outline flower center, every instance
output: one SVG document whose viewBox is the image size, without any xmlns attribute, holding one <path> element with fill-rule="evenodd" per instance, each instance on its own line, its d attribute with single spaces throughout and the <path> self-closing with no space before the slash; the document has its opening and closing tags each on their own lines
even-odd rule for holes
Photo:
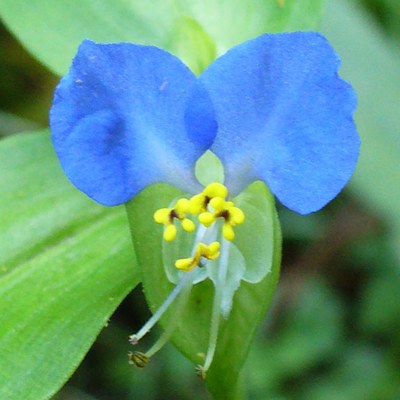
<svg viewBox="0 0 400 400">
<path fill-rule="evenodd" d="M 226 187 L 220 183 L 211 183 L 200 193 L 195 195 L 189 199 L 183 198 L 178 199 L 172 207 L 168 208 L 161 208 L 154 213 L 154 219 L 156 222 L 165 225 L 163 236 L 165 240 L 169 242 L 175 239 L 177 234 L 177 229 L 174 223 L 176 219 L 180 221 L 182 228 L 187 232 L 193 232 L 196 228 L 195 224 L 187 215 L 197 216 L 197 221 L 207 229 L 213 226 L 216 221 L 220 219 L 224 220 L 222 227 L 222 234 L 225 239 L 232 240 L 236 237 L 233 227 L 243 223 L 245 218 L 243 211 L 234 205 L 233 201 L 227 201 L 228 191 Z M 202 258 L 213 260 L 219 257 L 220 242 L 215 242 L 208 244 L 199 241 L 195 246 L 195 251 L 191 258 L 178 259 L 175 263 L 176 268 L 181 270 L 187 272 L 201 265 Z"/>
</svg>

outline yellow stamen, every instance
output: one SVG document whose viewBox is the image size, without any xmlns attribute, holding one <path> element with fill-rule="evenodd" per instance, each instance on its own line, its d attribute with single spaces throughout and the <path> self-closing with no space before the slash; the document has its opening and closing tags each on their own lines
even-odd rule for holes
<svg viewBox="0 0 400 400">
<path fill-rule="evenodd" d="M 200 194 L 194 195 L 190 200 L 190 206 L 189 210 L 191 214 L 196 215 L 202 211 L 206 210 L 205 200 L 205 196 L 201 192 Z"/>
<path fill-rule="evenodd" d="M 224 199 L 228 194 L 228 190 L 223 184 L 219 183 L 212 183 L 207 186 L 201 193 L 194 196 L 190 199 L 190 204 L 189 211 L 194 215 L 207 211 L 207 207 L 209 202 L 213 199 L 217 197 Z"/>
<path fill-rule="evenodd" d="M 220 243 L 218 242 L 212 242 L 209 246 L 203 243 L 199 243 L 196 248 L 195 254 L 193 257 L 189 258 L 182 259 L 178 259 L 175 263 L 176 268 L 181 270 L 187 272 L 193 269 L 199 265 L 201 261 L 201 258 L 205 258 L 209 260 L 213 260 L 219 257 L 220 251 L 219 253 Z"/>
<path fill-rule="evenodd" d="M 234 206 L 234 203 L 230 201 L 227 201 L 220 197 L 215 197 L 209 201 L 209 205 L 213 212 L 208 211 L 200 213 L 198 219 L 200 223 L 207 227 L 211 226 L 212 224 L 217 218 L 221 217 L 225 219 L 222 229 L 222 233 L 225 239 L 230 240 L 230 241 L 234 239 L 235 235 L 233 228 L 236 225 L 242 224 L 245 220 L 245 216 L 243 212 L 240 208 Z"/>
<path fill-rule="evenodd" d="M 195 258 L 187 258 L 183 259 L 180 259 L 176 260 L 175 265 L 176 268 L 181 270 L 187 272 L 191 270 L 197 266 Z"/>
<path fill-rule="evenodd" d="M 189 211 L 190 200 L 189 202 L 189 200 L 185 198 L 180 198 L 176 203 L 174 209 L 179 213 L 185 213 Z"/>
<path fill-rule="evenodd" d="M 213 260 L 219 257 L 220 253 L 219 251 L 220 247 L 220 243 L 218 242 L 213 242 L 208 246 L 209 247 L 205 246 L 205 254 L 203 254 L 203 257 L 205 257 L 210 260 Z"/>
<path fill-rule="evenodd" d="M 227 240 L 231 241 L 235 238 L 235 234 L 232 225 L 226 222 L 225 222 L 222 227 L 222 231 L 223 237 Z"/>
<path fill-rule="evenodd" d="M 164 240 L 168 241 L 168 242 L 172 241 L 176 238 L 177 230 L 176 226 L 171 223 L 171 224 L 166 225 L 163 236 Z"/>
<path fill-rule="evenodd" d="M 165 226 L 164 232 L 163 236 L 165 241 L 172 241 L 176 238 L 177 230 L 176 226 L 174 224 L 174 219 L 178 219 L 181 223 L 183 229 L 188 232 L 193 232 L 195 229 L 195 224 L 191 220 L 186 217 L 186 213 L 189 211 L 190 205 L 190 201 L 184 198 L 180 198 L 175 204 L 172 208 L 162 208 L 157 210 L 154 214 L 154 218 L 155 222 L 162 224 Z"/>
<path fill-rule="evenodd" d="M 212 213 L 208 212 L 204 212 L 200 214 L 198 218 L 199 222 L 205 226 L 205 227 L 209 227 L 215 220 L 215 215 Z"/>
<path fill-rule="evenodd" d="M 189 232 L 193 232 L 194 231 L 196 227 L 193 221 L 187 218 L 184 218 L 181 222 L 182 227 L 185 231 Z"/>
<path fill-rule="evenodd" d="M 241 224 L 244 222 L 245 218 L 245 216 L 243 212 L 240 208 L 236 207 L 233 207 L 229 210 L 231 218 L 231 223 L 234 225 Z"/>
<path fill-rule="evenodd" d="M 161 208 L 154 213 L 154 218 L 155 222 L 162 224 L 164 224 L 168 222 L 170 215 L 170 214 L 173 209 L 171 208 Z"/>
<path fill-rule="evenodd" d="M 212 198 L 217 197 L 225 198 L 228 194 L 228 190 L 227 189 L 223 184 L 219 183 L 211 183 L 205 188 L 203 192 L 205 196 L 207 196 L 212 199 Z"/>
<path fill-rule="evenodd" d="M 224 198 L 220 197 L 214 197 L 210 202 L 210 206 L 216 211 L 222 211 L 223 207 L 224 209 L 225 204 L 227 204 L 229 203 L 225 201 Z"/>
</svg>

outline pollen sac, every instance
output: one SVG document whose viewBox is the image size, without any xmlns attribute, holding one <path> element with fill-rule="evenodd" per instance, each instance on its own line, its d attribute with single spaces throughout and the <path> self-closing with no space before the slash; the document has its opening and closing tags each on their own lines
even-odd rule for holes
<svg viewBox="0 0 400 400">
<path fill-rule="evenodd" d="M 199 194 L 193 196 L 190 200 L 189 210 L 191 214 L 196 215 L 202 212 L 207 211 L 207 206 L 211 200 L 218 197 L 223 199 L 227 197 L 228 193 L 227 188 L 223 184 L 219 183 L 211 183 Z"/>
<path fill-rule="evenodd" d="M 213 260 L 219 257 L 220 253 L 219 251 L 220 247 L 220 242 L 212 242 L 209 246 L 203 243 L 199 243 L 196 248 L 195 254 L 193 257 L 182 259 L 178 259 L 175 263 L 176 268 L 181 270 L 187 272 L 191 270 L 200 265 L 201 259 L 205 258 L 209 260 Z"/>
<path fill-rule="evenodd" d="M 177 219 L 181 222 L 181 225 L 184 230 L 188 232 L 193 232 L 195 229 L 195 224 L 190 219 L 186 217 L 186 213 L 189 211 L 190 203 L 188 199 L 180 198 L 172 208 L 162 208 L 158 210 L 154 213 L 154 218 L 155 222 L 162 224 L 165 226 L 163 237 L 168 242 L 172 241 L 176 238 L 177 230 L 176 226 L 174 224 L 174 220 Z"/>
<path fill-rule="evenodd" d="M 230 201 L 226 201 L 220 197 L 216 197 L 210 200 L 209 205 L 212 211 L 206 211 L 201 213 L 198 218 L 200 223 L 202 223 L 205 227 L 209 227 L 216 220 L 221 217 L 225 220 L 223 225 L 222 230 L 223 237 L 227 240 L 233 240 L 235 236 L 233 228 L 236 225 L 241 224 L 245 221 L 245 216 L 242 210 L 234 205 L 234 203 Z"/>
</svg>

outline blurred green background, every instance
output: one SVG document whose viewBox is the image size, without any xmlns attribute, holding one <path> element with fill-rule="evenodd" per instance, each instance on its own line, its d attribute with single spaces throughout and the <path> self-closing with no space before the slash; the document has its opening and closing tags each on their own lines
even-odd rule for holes
<svg viewBox="0 0 400 400">
<path fill-rule="evenodd" d="M 342 75 L 355 86 L 359 99 L 357 120 L 362 140 L 362 156 L 355 176 L 347 190 L 321 212 L 305 217 L 299 216 L 283 208 L 279 209 L 284 235 L 283 264 L 281 280 L 271 308 L 257 335 L 245 367 L 245 379 L 250 399 L 396 400 L 400 398 L 400 124 L 400 2 L 396 0 L 333 0 L 327 3 L 321 29 L 329 38 L 343 60 Z M 193 371 L 193 367 L 170 344 L 142 371 L 127 364 L 127 337 L 141 326 L 149 315 L 141 290 L 137 289 L 126 298 L 68 383 L 54 398 L 58 400 L 89 399 L 209 399 L 208 395 Z M 1 73 L 0 108 L 0 137 L 48 126 L 47 115 L 53 91 L 58 79 L 31 57 L 2 26 L 0 32 Z M 158 334 L 155 330 L 149 344 Z"/>
</svg>

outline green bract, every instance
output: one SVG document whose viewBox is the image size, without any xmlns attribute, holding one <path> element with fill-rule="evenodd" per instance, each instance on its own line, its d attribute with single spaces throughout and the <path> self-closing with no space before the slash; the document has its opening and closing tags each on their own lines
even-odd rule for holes
<svg viewBox="0 0 400 400">
<path fill-rule="evenodd" d="M 234 241 L 229 244 L 228 265 L 226 279 L 222 284 L 218 280 L 218 275 L 220 259 L 207 262 L 208 266 L 199 269 L 197 278 L 188 299 L 183 304 L 178 298 L 161 320 L 161 325 L 168 330 L 173 326 L 174 332 L 171 340 L 189 359 L 198 364 L 203 362 L 202 354 L 207 351 L 210 333 L 214 296 L 219 296 L 219 311 L 223 316 L 218 333 L 216 353 L 207 377 L 208 389 L 218 398 L 235 398 L 239 391 L 238 376 L 256 329 L 267 308 L 278 279 L 280 261 L 281 237 L 272 196 L 262 182 L 255 182 L 235 199 L 235 203 L 242 207 L 246 215 L 246 223 L 235 228 L 237 235 Z M 127 207 L 134 245 L 141 273 L 144 292 L 152 311 L 156 311 L 173 289 L 174 285 L 170 281 L 177 283 L 181 274 L 175 271 L 174 262 L 179 254 L 190 254 L 195 233 L 179 232 L 174 242 L 163 243 L 161 227 L 153 221 L 154 211 L 171 203 L 174 198 L 184 195 L 172 186 L 162 184 L 149 187 L 128 203 Z M 218 178 L 209 175 L 205 180 L 205 175 L 211 173 L 205 166 L 216 166 L 216 161 L 208 154 L 208 163 L 201 163 L 197 170 L 200 181 L 205 182 Z M 217 170 L 217 175 L 222 173 Z"/>
</svg>

